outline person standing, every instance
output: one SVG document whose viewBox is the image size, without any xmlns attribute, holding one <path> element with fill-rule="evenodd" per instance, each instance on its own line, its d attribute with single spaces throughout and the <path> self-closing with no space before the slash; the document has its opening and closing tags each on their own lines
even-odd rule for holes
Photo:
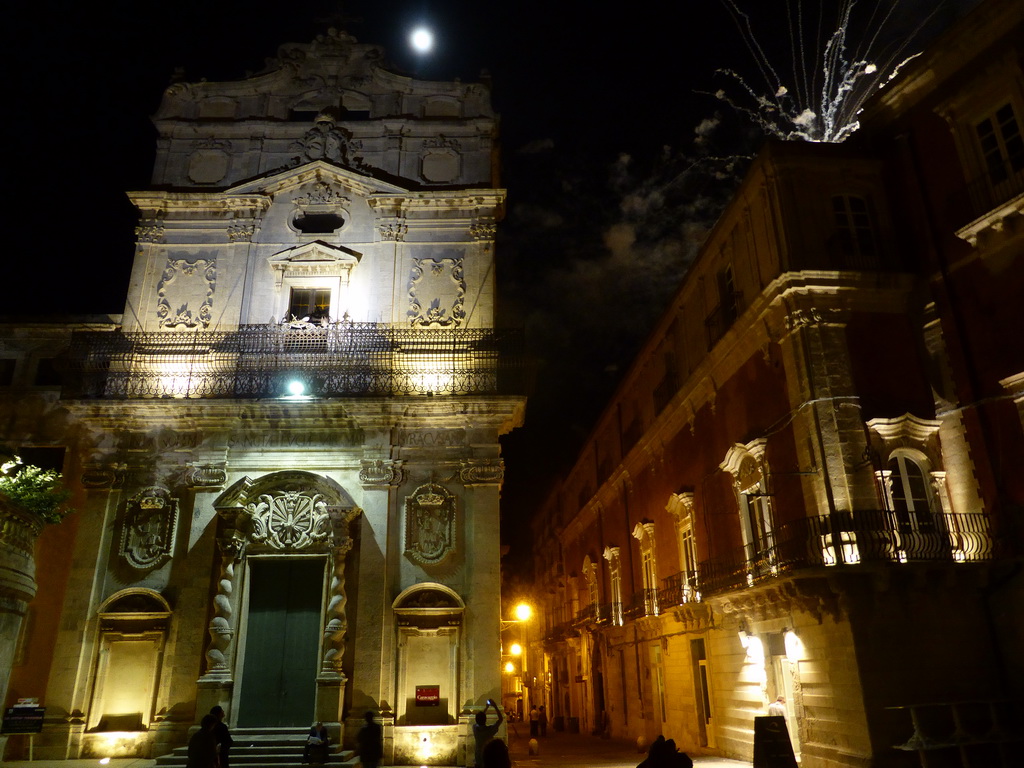
<svg viewBox="0 0 1024 768">
<path fill-rule="evenodd" d="M 203 715 L 199 729 L 189 740 L 187 751 L 187 768 L 218 768 L 217 742 L 213 730 L 218 718 L 211 714 Z"/>
<path fill-rule="evenodd" d="M 213 728 L 213 734 L 216 742 L 220 768 L 229 768 L 229 756 L 230 750 L 233 744 L 233 739 L 225 722 L 225 711 L 220 705 L 212 707 L 209 714 L 216 718 L 216 722 Z"/>
<path fill-rule="evenodd" d="M 539 734 L 539 711 L 535 705 L 531 709 L 529 714 L 530 722 L 530 737 L 536 738 Z"/>
<path fill-rule="evenodd" d="M 360 760 L 364 768 L 377 768 L 383 756 L 382 728 L 374 721 L 374 712 L 368 710 L 364 715 L 365 723 L 357 734 L 357 743 Z"/>
<path fill-rule="evenodd" d="M 783 695 L 779 695 L 776 700 L 768 706 L 768 710 L 769 716 L 777 716 L 786 717 L 785 697 Z"/>
<path fill-rule="evenodd" d="M 548 721 L 545 706 L 543 705 L 539 707 L 538 725 L 539 727 L 539 736 L 543 738 L 546 737 Z"/>
<path fill-rule="evenodd" d="M 483 756 L 485 747 L 495 736 L 504 720 L 502 712 L 492 700 L 488 699 L 485 708 L 480 712 L 476 713 L 473 733 L 475 744 L 475 767 L 480 768 L 484 765 Z M 487 712 L 493 706 L 497 714 L 497 721 L 492 725 L 487 725 Z"/>
</svg>

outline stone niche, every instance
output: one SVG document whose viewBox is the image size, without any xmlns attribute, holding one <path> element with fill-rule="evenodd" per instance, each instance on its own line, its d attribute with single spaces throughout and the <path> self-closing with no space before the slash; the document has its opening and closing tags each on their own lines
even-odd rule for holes
<svg viewBox="0 0 1024 768">
<path fill-rule="evenodd" d="M 460 667 L 462 626 L 465 604 L 459 595 L 449 588 L 437 583 L 421 583 L 407 589 L 396 600 L 393 606 L 397 621 L 398 643 L 398 704 L 395 734 L 395 763 L 402 765 L 453 765 L 457 763 L 459 725 L 457 708 L 461 687 Z"/>
</svg>

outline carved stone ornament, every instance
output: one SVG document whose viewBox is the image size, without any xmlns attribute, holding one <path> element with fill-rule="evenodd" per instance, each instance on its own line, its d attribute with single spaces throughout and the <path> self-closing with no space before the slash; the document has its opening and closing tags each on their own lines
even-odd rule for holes
<svg viewBox="0 0 1024 768">
<path fill-rule="evenodd" d="M 404 241 L 407 233 L 407 225 L 404 220 L 400 219 L 392 222 L 382 222 L 378 224 L 378 233 L 383 241 L 391 241 L 400 242 Z"/>
<path fill-rule="evenodd" d="M 165 228 L 161 225 L 140 225 L 135 228 L 135 234 L 138 242 L 143 243 L 157 243 L 162 242 L 165 234 Z"/>
<path fill-rule="evenodd" d="M 432 259 L 427 258 L 413 262 L 409 293 L 410 305 L 407 315 L 411 320 L 411 325 L 419 327 L 458 327 L 465 318 L 464 303 L 466 287 L 463 271 L 463 260 L 454 258 Z"/>
<path fill-rule="evenodd" d="M 476 240 L 484 241 L 491 240 L 495 238 L 497 228 L 496 223 L 492 220 L 480 220 L 470 226 L 469 231 L 470 235 Z"/>
<path fill-rule="evenodd" d="M 123 522 L 119 553 L 120 557 L 132 567 L 138 570 L 146 570 L 158 567 L 172 556 L 176 533 L 177 503 L 166 488 L 159 486 L 151 486 L 143 489 L 129 499 Z"/>
<path fill-rule="evenodd" d="M 157 288 L 158 297 L 157 312 L 161 327 L 207 328 L 212 319 L 212 307 L 216 278 L 216 261 L 209 259 L 198 259 L 191 261 L 184 259 L 169 259 Z"/>
<path fill-rule="evenodd" d="M 464 485 L 501 485 L 504 475 L 504 464 L 502 460 L 471 461 L 465 461 L 459 469 L 459 478 Z"/>
<path fill-rule="evenodd" d="M 299 206 L 314 206 L 347 207 L 351 201 L 341 190 L 335 190 L 329 183 L 322 181 L 316 181 L 308 194 L 294 198 L 294 202 Z"/>
<path fill-rule="evenodd" d="M 250 524 L 250 538 L 254 543 L 267 544 L 276 550 L 297 550 L 307 548 L 314 544 L 327 541 L 331 535 L 331 521 L 326 501 L 322 495 L 293 490 L 286 490 L 260 495 L 257 501 L 246 504 L 244 512 Z"/>
<path fill-rule="evenodd" d="M 367 486 L 398 486 L 404 481 L 404 473 L 400 461 L 378 460 L 363 460 L 359 475 L 360 482 Z"/>
<path fill-rule="evenodd" d="M 227 231 L 228 237 L 230 242 L 247 242 L 251 241 L 255 232 L 255 226 L 251 224 L 233 223 L 228 226 Z"/>
<path fill-rule="evenodd" d="M 337 125 L 333 117 L 325 113 L 322 113 L 315 118 L 313 127 L 293 146 L 293 150 L 300 153 L 299 162 L 323 160 L 355 168 L 361 167 L 361 159 L 353 157 L 352 152 L 361 148 L 361 142 L 353 140 L 351 132 Z"/>
<path fill-rule="evenodd" d="M 190 465 L 185 470 L 183 479 L 185 484 L 191 488 L 213 488 L 223 486 L 227 479 L 227 474 L 225 468 L 220 466 L 204 465 Z"/>
<path fill-rule="evenodd" d="M 118 487 L 123 483 L 125 471 L 124 465 L 114 464 L 110 465 L 100 465 L 88 466 L 84 468 L 81 477 L 81 484 L 88 489 L 94 489 Z"/>
<path fill-rule="evenodd" d="M 416 489 L 406 500 L 406 547 L 405 554 L 414 561 L 424 565 L 435 565 L 441 563 L 455 550 L 456 499 L 445 487 L 432 483 L 428 483 Z"/>
</svg>

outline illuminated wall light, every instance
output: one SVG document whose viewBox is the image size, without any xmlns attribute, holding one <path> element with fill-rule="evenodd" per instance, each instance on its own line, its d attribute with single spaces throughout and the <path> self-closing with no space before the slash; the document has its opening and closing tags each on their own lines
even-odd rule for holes
<svg viewBox="0 0 1024 768">
<path fill-rule="evenodd" d="M 514 673 L 515 669 L 515 665 L 510 661 L 505 663 L 504 670 L 506 673 L 510 674 Z"/>
<path fill-rule="evenodd" d="M 518 656 L 522 655 L 523 651 L 522 646 L 518 643 L 513 643 L 510 647 L 510 653 L 514 656 Z"/>
<path fill-rule="evenodd" d="M 419 761 L 426 763 L 433 757 L 435 753 L 429 732 L 421 732 L 418 736 L 418 746 L 416 751 L 416 755 Z"/>
<path fill-rule="evenodd" d="M 804 646 L 801 640 L 793 630 L 784 630 L 784 640 L 787 660 L 791 663 L 795 663 L 803 657 Z"/>
</svg>

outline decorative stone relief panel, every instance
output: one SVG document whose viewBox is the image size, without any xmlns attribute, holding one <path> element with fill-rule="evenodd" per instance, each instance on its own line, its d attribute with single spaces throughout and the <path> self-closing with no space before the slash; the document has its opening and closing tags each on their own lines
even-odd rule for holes
<svg viewBox="0 0 1024 768">
<path fill-rule="evenodd" d="M 157 288 L 158 299 L 157 314 L 161 326 L 172 328 L 207 328 L 212 318 L 212 306 L 216 280 L 216 262 L 211 259 L 198 259 L 191 261 L 184 259 L 169 259 Z"/>
<path fill-rule="evenodd" d="M 193 488 L 216 488 L 224 485 L 227 479 L 227 474 L 224 466 L 206 465 L 190 465 L 184 470 L 183 480 L 186 486 Z"/>
<path fill-rule="evenodd" d="M 331 535 L 331 521 L 326 501 L 322 495 L 294 490 L 284 490 L 260 495 L 257 501 L 246 504 L 244 513 L 249 523 L 251 541 L 257 544 L 266 544 L 277 550 L 293 550 L 306 548 L 313 544 L 327 541 Z"/>
<path fill-rule="evenodd" d="M 404 481 L 404 474 L 401 461 L 379 460 L 363 460 L 359 475 L 360 482 L 367 486 L 398 486 Z"/>
<path fill-rule="evenodd" d="M 230 155 L 219 149 L 200 149 L 192 153 L 189 158 L 187 172 L 189 180 L 197 184 L 215 184 L 221 181 L 227 176 L 230 164 Z"/>
<path fill-rule="evenodd" d="M 406 545 L 405 554 L 414 561 L 424 565 L 435 565 L 441 563 L 455 550 L 456 499 L 447 489 L 435 483 L 427 483 L 416 489 L 406 500 Z"/>
<path fill-rule="evenodd" d="M 151 486 L 143 489 L 129 500 L 122 525 L 122 532 L 119 550 L 119 556 L 132 567 L 138 570 L 152 569 L 167 561 L 172 556 L 176 532 L 177 504 L 165 487 Z"/>
<path fill-rule="evenodd" d="M 426 327 L 436 326 L 445 327 L 458 327 L 465 318 L 464 304 L 466 287 L 463 271 L 463 258 L 427 259 L 419 259 L 413 263 L 409 293 L 410 307 L 407 313 L 413 326 Z"/>
<path fill-rule="evenodd" d="M 503 482 L 504 470 L 504 464 L 502 460 L 468 460 L 463 462 L 459 470 L 459 478 L 462 483 L 468 486 L 477 485 L 499 485 Z"/>
<path fill-rule="evenodd" d="M 325 113 L 322 113 L 315 118 L 313 127 L 305 133 L 303 137 L 292 146 L 292 151 L 298 152 L 299 156 L 293 159 L 296 165 L 309 161 L 324 160 L 354 168 L 362 167 L 361 158 L 354 157 L 353 152 L 362 149 L 362 143 L 352 138 L 352 133 L 337 125 L 333 117 Z"/>
</svg>

